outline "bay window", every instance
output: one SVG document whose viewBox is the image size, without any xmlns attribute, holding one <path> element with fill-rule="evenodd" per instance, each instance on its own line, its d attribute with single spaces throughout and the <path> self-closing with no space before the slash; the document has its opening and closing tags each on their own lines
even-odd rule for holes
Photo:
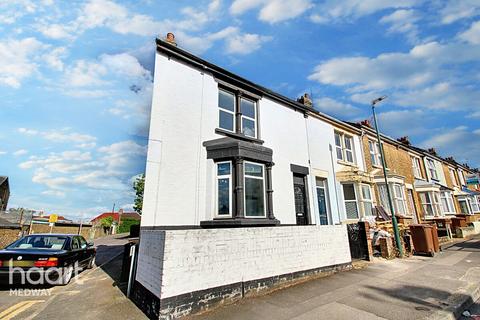
<svg viewBox="0 0 480 320">
<path fill-rule="evenodd" d="M 358 211 L 358 206 L 355 188 L 354 184 L 343 184 L 344 203 L 345 205 L 346 215 L 347 219 L 357 219 L 359 218 Z"/>
<path fill-rule="evenodd" d="M 442 191 L 440 194 L 440 197 L 442 206 L 442 210 L 444 214 L 455 214 L 455 209 L 453 199 L 451 192 L 446 191 Z"/>
<path fill-rule="evenodd" d="M 431 217 L 440 215 L 440 209 L 438 192 L 421 192 L 419 194 L 422 206 L 426 217 Z"/>
<path fill-rule="evenodd" d="M 368 140 L 369 149 L 372 166 L 380 166 L 382 165 L 381 160 L 381 155 L 380 148 L 378 142 L 375 142 L 371 140 Z"/>
<path fill-rule="evenodd" d="M 245 206 L 245 217 L 265 217 L 265 199 L 264 176 L 264 167 L 263 165 L 250 162 L 245 162 L 244 164 Z"/>
<path fill-rule="evenodd" d="M 365 216 L 373 216 L 373 201 L 372 197 L 371 188 L 369 185 L 365 184 L 361 184 L 362 203 L 363 211 Z"/>
<path fill-rule="evenodd" d="M 403 185 L 393 183 L 393 189 L 394 205 L 396 209 L 397 213 L 404 215 L 407 213 L 406 206 L 406 199 Z"/>
<path fill-rule="evenodd" d="M 257 102 L 244 96 L 223 89 L 219 89 L 218 101 L 219 115 L 219 128 L 234 133 L 242 134 L 245 136 L 253 138 L 257 138 Z"/>
<path fill-rule="evenodd" d="M 352 137 L 340 132 L 336 132 L 334 134 L 335 136 L 335 140 L 337 160 L 344 161 L 352 164 L 355 163 L 353 147 L 353 137 Z"/>
<path fill-rule="evenodd" d="M 231 162 L 221 162 L 217 164 L 217 209 L 216 214 L 219 216 L 231 216 L 232 212 L 232 198 L 231 194 L 232 184 L 232 173 Z"/>
<path fill-rule="evenodd" d="M 411 214 L 407 208 L 406 198 L 404 189 L 404 185 L 397 183 L 389 183 L 390 193 L 391 191 L 393 209 L 396 214 L 407 215 Z M 387 189 L 385 184 L 380 184 L 378 185 L 380 197 L 380 203 L 385 210 L 390 214 L 390 209 L 388 197 Z"/>
<path fill-rule="evenodd" d="M 478 196 L 471 196 L 471 205 L 473 213 L 479 213 L 480 211 L 480 206 Z"/>
</svg>

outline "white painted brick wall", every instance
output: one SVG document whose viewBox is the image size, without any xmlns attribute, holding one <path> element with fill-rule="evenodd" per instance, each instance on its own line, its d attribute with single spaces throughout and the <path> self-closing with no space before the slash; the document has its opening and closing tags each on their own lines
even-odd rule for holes
<svg viewBox="0 0 480 320">
<path fill-rule="evenodd" d="M 155 231 L 142 231 L 137 272 L 137 280 L 159 297 L 165 298 L 190 292 L 244 281 L 260 279 L 288 273 L 329 266 L 351 262 L 347 233 L 345 224 L 334 226 L 298 226 L 266 228 L 203 229 Z M 164 233 L 165 239 L 163 253 L 161 243 Z M 161 261 L 163 257 L 163 268 Z"/>
</svg>

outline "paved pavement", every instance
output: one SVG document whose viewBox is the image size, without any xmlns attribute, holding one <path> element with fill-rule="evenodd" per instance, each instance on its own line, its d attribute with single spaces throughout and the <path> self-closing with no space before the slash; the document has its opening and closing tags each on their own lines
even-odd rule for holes
<svg viewBox="0 0 480 320">
<path fill-rule="evenodd" d="M 289 319 L 303 320 L 316 319 L 392 319 L 396 320 L 425 319 L 455 319 L 469 304 L 478 299 L 478 290 L 480 283 L 480 237 L 462 243 L 458 243 L 440 253 L 434 258 L 415 256 L 408 259 L 396 259 L 391 261 L 377 260 L 366 268 L 344 272 L 328 277 L 307 282 L 260 297 L 246 299 L 233 305 L 225 306 L 206 314 L 194 317 L 197 320 L 220 320 Z"/>
<path fill-rule="evenodd" d="M 0 320 L 35 319 L 73 319 L 77 320 L 88 319 L 146 319 L 145 315 L 124 295 L 126 283 L 119 283 L 122 261 L 122 256 L 118 255 L 123 252 L 123 245 L 128 241 L 124 235 L 117 235 L 95 240 L 95 245 L 97 249 L 97 268 L 82 272 L 67 286 L 48 287 L 31 290 L 21 288 L 12 294 L 11 289 L 0 289 Z"/>
</svg>

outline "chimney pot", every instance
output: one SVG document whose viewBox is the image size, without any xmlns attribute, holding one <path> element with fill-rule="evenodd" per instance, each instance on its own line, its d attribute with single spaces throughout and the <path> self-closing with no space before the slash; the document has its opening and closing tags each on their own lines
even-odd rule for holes
<svg viewBox="0 0 480 320">
<path fill-rule="evenodd" d="M 168 32 L 166 36 L 165 41 L 175 46 L 177 46 L 177 44 L 175 40 L 175 36 L 172 32 Z"/>
<path fill-rule="evenodd" d="M 403 136 L 405 137 L 401 137 L 396 140 L 405 145 L 406 145 L 410 146 L 411 144 L 411 143 L 408 136 Z"/>
<path fill-rule="evenodd" d="M 306 106 L 311 108 L 313 107 L 313 103 L 311 99 L 308 94 L 309 93 L 304 93 L 301 97 L 297 99 L 297 102 L 299 102 Z"/>
</svg>

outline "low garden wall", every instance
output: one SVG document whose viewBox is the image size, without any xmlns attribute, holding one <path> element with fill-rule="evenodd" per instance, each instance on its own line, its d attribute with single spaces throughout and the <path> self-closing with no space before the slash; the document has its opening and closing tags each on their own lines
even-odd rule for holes
<svg viewBox="0 0 480 320">
<path fill-rule="evenodd" d="M 259 228 L 205 229 L 175 230 L 150 230 L 142 228 L 140 236 L 140 244 L 136 276 L 136 284 L 133 299 L 150 317 L 175 318 L 207 309 L 215 305 L 235 301 L 244 297 L 304 278 L 326 272 L 330 272 L 351 267 L 351 260 L 346 225 L 335 226 L 294 226 Z"/>
</svg>

